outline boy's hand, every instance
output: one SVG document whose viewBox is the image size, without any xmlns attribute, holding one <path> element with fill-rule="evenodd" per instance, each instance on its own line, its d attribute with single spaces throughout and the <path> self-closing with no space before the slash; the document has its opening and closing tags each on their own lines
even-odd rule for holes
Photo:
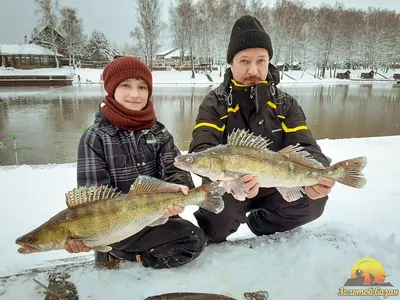
<svg viewBox="0 0 400 300">
<path fill-rule="evenodd" d="M 91 252 L 90 251 L 92 250 L 90 248 L 86 247 L 82 241 L 73 239 L 68 239 L 65 245 L 65 249 L 70 253 Z"/>
<path fill-rule="evenodd" d="M 164 214 L 169 217 L 180 214 L 181 213 L 184 211 L 184 207 L 179 205 L 169 205 L 167 209 L 165 209 Z M 179 185 L 181 188 L 181 190 L 184 195 L 188 195 L 189 189 L 188 187 L 183 185 Z"/>
</svg>

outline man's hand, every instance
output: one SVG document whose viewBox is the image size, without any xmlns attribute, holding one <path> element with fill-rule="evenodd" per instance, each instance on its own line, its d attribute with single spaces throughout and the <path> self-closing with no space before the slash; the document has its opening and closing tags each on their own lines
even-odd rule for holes
<svg viewBox="0 0 400 300">
<path fill-rule="evenodd" d="M 257 177 L 250 175 L 246 175 L 242 177 L 237 180 L 239 181 L 246 184 L 248 188 L 248 191 L 246 197 L 250 199 L 255 197 L 258 194 L 260 185 Z M 233 193 L 234 195 L 234 190 Z"/>
<path fill-rule="evenodd" d="M 169 205 L 167 209 L 165 209 L 164 214 L 164 215 L 169 217 L 180 214 L 181 213 L 184 211 L 184 207 L 177 205 Z M 189 189 L 188 187 L 183 185 L 179 185 L 181 188 L 181 190 L 184 195 L 188 195 Z"/>
<path fill-rule="evenodd" d="M 78 240 L 70 239 L 71 240 L 67 240 L 67 242 L 65 245 L 65 249 L 70 253 L 91 252 L 91 249 L 85 246 L 83 242 Z"/>
<path fill-rule="evenodd" d="M 180 214 L 181 213 L 184 211 L 184 207 L 176 205 L 169 205 L 167 209 L 165 209 L 164 214 L 164 215 L 169 217 Z"/>
<path fill-rule="evenodd" d="M 332 189 L 335 184 L 335 181 L 331 179 L 325 178 L 318 178 L 318 184 L 310 186 L 306 186 L 305 189 L 307 195 L 310 199 L 315 200 L 324 197 L 330 193 Z"/>
</svg>

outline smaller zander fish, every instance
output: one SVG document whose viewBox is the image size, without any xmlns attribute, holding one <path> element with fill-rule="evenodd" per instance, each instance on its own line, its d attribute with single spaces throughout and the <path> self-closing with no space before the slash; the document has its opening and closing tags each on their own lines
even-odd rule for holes
<svg viewBox="0 0 400 300">
<path fill-rule="evenodd" d="M 272 142 L 245 130 L 238 130 L 232 132 L 228 137 L 228 143 L 224 145 L 219 145 L 200 152 L 177 156 L 174 163 L 176 167 L 208 178 L 213 181 L 233 181 L 245 175 L 252 175 L 257 177 L 261 187 L 270 188 L 274 186 L 288 203 L 302 198 L 305 193 L 304 186 L 310 186 L 318 183 L 317 178 L 322 177 L 332 179 L 345 185 L 356 188 L 361 188 L 365 185 L 366 181 L 361 171 L 366 167 L 367 160 L 364 156 L 339 162 L 326 168 L 299 145 L 291 145 L 277 152 L 271 151 L 268 147 Z M 238 194 L 245 195 L 242 189 Z"/>
</svg>

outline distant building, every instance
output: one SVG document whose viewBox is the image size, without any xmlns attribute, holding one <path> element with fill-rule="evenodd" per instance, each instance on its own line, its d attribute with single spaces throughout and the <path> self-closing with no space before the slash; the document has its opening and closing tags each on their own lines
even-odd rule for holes
<svg viewBox="0 0 400 300">
<path fill-rule="evenodd" d="M 185 51 L 183 58 L 183 61 L 181 61 L 182 57 L 180 48 L 172 48 L 174 49 L 170 49 L 157 53 L 156 56 L 156 66 L 176 66 L 177 64 L 190 61 L 190 56 L 188 51 Z"/>
<path fill-rule="evenodd" d="M 65 39 L 61 33 L 55 29 L 48 25 L 45 26 L 41 28 L 39 28 L 33 33 L 33 37 L 29 41 L 30 45 L 32 43 L 49 49 L 52 50 L 48 43 L 42 41 L 51 40 L 52 40 L 54 35 L 54 41 L 58 46 L 58 53 L 63 54 L 61 55 L 67 56 L 68 53 L 64 46 L 65 46 Z"/>
<path fill-rule="evenodd" d="M 276 62 L 276 67 L 277 67 L 279 71 L 299 70 L 303 69 L 302 68 L 301 62 L 293 62 L 291 66 L 289 63 L 279 62 L 277 64 Z"/>
<path fill-rule="evenodd" d="M 53 51 L 35 44 L 0 44 L 0 58 L 1 66 L 6 67 L 13 67 L 19 69 L 48 68 L 51 67 L 56 67 L 56 63 Z M 57 53 L 57 59 L 61 59 L 63 55 Z"/>
</svg>

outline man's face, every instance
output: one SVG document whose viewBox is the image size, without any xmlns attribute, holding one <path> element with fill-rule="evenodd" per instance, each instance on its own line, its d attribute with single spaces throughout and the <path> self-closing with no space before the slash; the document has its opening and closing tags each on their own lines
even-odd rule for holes
<svg viewBox="0 0 400 300">
<path fill-rule="evenodd" d="M 237 53 L 234 57 L 231 63 L 231 69 L 233 74 L 233 78 L 237 83 L 245 85 L 249 85 L 254 84 L 260 81 L 266 80 L 268 72 L 269 59 L 269 55 L 267 50 L 263 48 L 248 48 Z"/>
</svg>

